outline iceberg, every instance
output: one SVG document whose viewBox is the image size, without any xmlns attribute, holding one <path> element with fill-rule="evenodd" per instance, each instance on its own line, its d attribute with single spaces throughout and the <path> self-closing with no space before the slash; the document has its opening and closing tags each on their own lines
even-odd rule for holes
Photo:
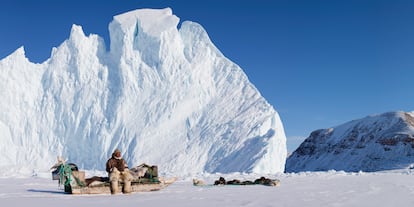
<svg viewBox="0 0 414 207">
<path fill-rule="evenodd" d="M 95 34 L 85 35 L 81 26 L 73 25 L 69 38 L 51 51 L 51 57 L 42 63 L 32 63 L 26 58 L 23 46 L 0 62 L 0 166 L 9 170 L 0 175 L 27 174 L 47 169 L 54 163 L 57 156 L 63 156 L 80 167 L 89 170 L 103 170 L 105 163 L 115 148 L 119 148 L 130 166 L 142 163 L 158 164 L 161 173 L 185 175 L 200 173 L 233 172 L 272 173 L 283 172 L 287 153 L 285 132 L 278 113 L 260 94 L 240 67 L 224 56 L 214 45 L 201 25 L 190 21 L 183 21 L 178 29 L 180 19 L 172 13 L 171 8 L 161 9 L 139 9 L 115 16 L 109 26 L 111 47 L 107 48 L 102 38 Z"/>
</svg>

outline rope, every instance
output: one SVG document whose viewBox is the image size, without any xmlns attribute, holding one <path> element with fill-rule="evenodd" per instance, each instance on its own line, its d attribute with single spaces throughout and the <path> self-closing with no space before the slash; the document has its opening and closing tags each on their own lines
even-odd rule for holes
<svg viewBox="0 0 414 207">
<path fill-rule="evenodd" d="M 83 187 L 85 187 L 87 185 L 81 181 L 80 180 L 78 177 L 74 176 L 76 183 L 77 181 L 78 186 Z"/>
<path fill-rule="evenodd" d="M 69 165 L 61 164 L 59 171 L 59 176 L 60 174 L 59 180 L 59 184 L 60 186 L 63 182 L 64 179 L 65 181 L 64 186 L 69 186 L 72 180 L 71 181 L 72 173 L 71 166 Z"/>
</svg>

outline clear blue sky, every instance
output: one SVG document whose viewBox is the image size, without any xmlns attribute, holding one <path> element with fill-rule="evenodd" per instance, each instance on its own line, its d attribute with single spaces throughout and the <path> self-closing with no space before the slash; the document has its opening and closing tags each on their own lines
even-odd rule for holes
<svg viewBox="0 0 414 207">
<path fill-rule="evenodd" d="M 24 46 L 29 60 L 36 62 L 42 62 L 50 56 L 51 48 L 57 46 L 68 38 L 72 24 L 81 25 L 86 33 L 93 33 L 101 35 L 109 45 L 108 25 L 114 15 L 140 8 L 161 8 L 170 7 L 181 20 L 190 20 L 200 23 L 207 31 L 214 44 L 231 60 L 241 66 L 251 81 L 280 114 L 288 139 L 288 151 L 294 150 L 302 139 L 308 136 L 311 131 L 321 128 L 326 128 L 369 115 L 398 110 L 410 111 L 414 110 L 414 95 L 412 94 L 414 74 L 414 1 L 406 0 L 270 0 L 208 0 L 202 1 L 166 0 L 4 0 L 0 4 L 0 58 L 4 58 L 20 46 Z"/>
</svg>

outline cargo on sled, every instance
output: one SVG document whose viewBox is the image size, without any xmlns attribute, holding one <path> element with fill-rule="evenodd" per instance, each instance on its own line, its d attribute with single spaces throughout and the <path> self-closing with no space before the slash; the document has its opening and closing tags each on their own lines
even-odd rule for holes
<svg viewBox="0 0 414 207">
<path fill-rule="evenodd" d="M 53 166 L 52 177 L 53 180 L 59 180 L 59 183 L 63 185 L 65 193 L 74 194 L 111 194 L 111 189 L 109 179 L 108 177 L 104 177 L 94 176 L 89 178 L 85 178 L 85 171 L 79 170 L 76 164 L 62 162 L 58 163 Z M 133 168 L 129 169 L 130 172 L 133 177 L 131 184 L 131 192 L 140 192 L 157 191 L 162 189 L 175 182 L 176 178 L 166 179 L 158 176 L 158 170 L 157 166 L 151 166 L 146 164 L 142 164 Z M 123 189 L 124 185 L 123 181 L 118 183 L 118 189 Z"/>
</svg>

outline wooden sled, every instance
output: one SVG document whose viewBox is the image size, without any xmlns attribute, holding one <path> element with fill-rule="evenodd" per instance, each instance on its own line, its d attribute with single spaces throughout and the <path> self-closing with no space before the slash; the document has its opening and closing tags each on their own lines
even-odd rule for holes
<svg viewBox="0 0 414 207">
<path fill-rule="evenodd" d="M 98 177 L 96 176 L 91 178 L 85 179 L 85 171 L 79 171 L 76 166 L 74 169 L 74 164 L 70 165 L 60 164 L 52 174 L 52 180 L 59 180 L 59 183 L 64 185 L 64 192 L 71 194 L 111 194 L 109 178 L 105 177 Z M 135 178 L 131 183 L 131 192 L 144 192 L 157 191 L 162 189 L 175 182 L 177 178 L 166 179 L 162 177 L 158 177 L 157 167 L 145 165 L 147 167 L 151 169 L 146 173 L 144 177 Z M 119 183 L 119 188 L 122 193 L 123 183 Z"/>
<path fill-rule="evenodd" d="M 131 186 L 131 192 L 144 192 L 157 191 L 162 189 L 175 182 L 176 178 L 173 178 L 166 180 L 162 178 L 154 179 L 141 178 L 143 179 L 132 181 Z M 78 185 L 65 187 L 65 192 L 72 194 L 111 194 L 110 185 L 109 181 L 101 182 L 96 182 L 96 181 L 87 186 L 80 186 Z M 119 189 L 122 189 L 123 183 L 119 183 Z"/>
</svg>

